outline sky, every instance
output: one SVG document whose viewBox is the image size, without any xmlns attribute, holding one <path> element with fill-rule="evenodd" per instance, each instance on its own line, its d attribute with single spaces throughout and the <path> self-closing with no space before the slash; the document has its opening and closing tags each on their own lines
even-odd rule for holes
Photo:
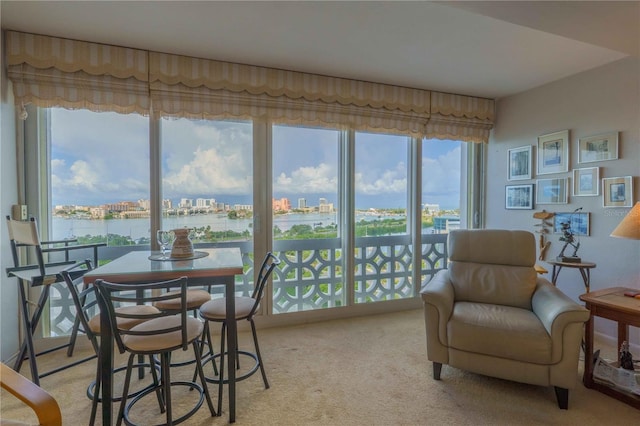
<svg viewBox="0 0 640 426">
<path fill-rule="evenodd" d="M 134 114 L 98 113 L 82 110 L 52 109 L 51 139 L 52 201 L 54 205 L 100 205 L 108 202 L 133 201 L 149 198 L 149 141 L 148 118 Z M 211 122 L 181 119 L 163 119 L 161 123 L 163 196 L 177 202 L 182 198 L 215 198 L 217 202 L 251 204 L 252 180 L 252 124 L 243 122 Z M 305 198 L 308 205 L 316 205 L 321 197 L 337 205 L 339 132 L 333 130 L 275 126 L 273 132 L 273 190 L 275 198 L 287 197 L 295 207 L 299 198 Z M 356 208 L 405 208 L 407 195 L 407 137 L 357 133 L 355 154 Z M 423 145 L 423 203 L 440 204 L 441 208 L 458 208 L 460 181 L 460 143 L 452 141 L 425 141 Z"/>
</svg>

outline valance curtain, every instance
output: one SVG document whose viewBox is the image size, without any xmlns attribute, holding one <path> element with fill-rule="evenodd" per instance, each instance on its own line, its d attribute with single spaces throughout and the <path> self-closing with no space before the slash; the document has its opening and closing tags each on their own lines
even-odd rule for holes
<svg viewBox="0 0 640 426">
<path fill-rule="evenodd" d="M 122 113 L 132 113 L 148 114 L 150 105 L 148 93 L 148 51 L 10 31 L 6 35 L 6 53 L 9 79 L 13 81 L 14 95 L 17 105 L 32 103 L 40 107 L 84 108 L 95 111 L 114 111 Z"/>
<path fill-rule="evenodd" d="M 267 116 L 275 122 L 286 123 L 326 124 L 352 127 L 358 130 L 380 130 L 422 137 L 429 114 L 430 91 L 262 67 L 150 52 L 150 86 L 154 109 L 162 115 L 189 117 L 235 117 L 246 118 Z"/>
<path fill-rule="evenodd" d="M 226 118 L 255 119 L 263 118 L 285 124 L 329 125 L 341 128 L 401 134 L 421 138 L 453 139 L 474 142 L 487 142 L 494 118 L 494 104 L 493 100 L 363 81 L 175 55 L 9 31 L 5 36 L 9 79 L 13 80 L 16 103 L 32 103 L 42 107 L 84 108 L 96 111 L 136 112 L 147 115 L 151 109 L 159 116 L 217 119 Z"/>
</svg>

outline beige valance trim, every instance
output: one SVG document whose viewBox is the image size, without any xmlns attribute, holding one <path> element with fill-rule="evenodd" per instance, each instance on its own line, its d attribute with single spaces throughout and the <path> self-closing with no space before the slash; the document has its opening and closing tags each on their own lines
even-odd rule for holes
<svg viewBox="0 0 640 426">
<path fill-rule="evenodd" d="M 108 75 L 118 78 L 128 78 L 132 77 L 140 81 L 148 81 L 148 51 L 109 45 L 11 31 L 7 31 L 6 37 L 7 66 L 26 64 L 38 69 L 46 69 L 53 68 L 65 72 L 71 73 L 82 71 L 90 75 Z"/>
<path fill-rule="evenodd" d="M 238 119 L 267 118 L 274 122 L 284 124 L 300 124 L 326 126 L 337 128 L 351 128 L 363 131 L 374 131 L 407 135 L 422 138 L 427 120 L 422 114 L 407 112 L 389 111 L 383 108 L 378 109 L 318 101 L 309 101 L 305 99 L 289 99 L 283 96 L 275 97 L 264 94 L 256 95 L 245 92 L 238 93 L 225 90 L 212 90 L 205 87 L 191 88 L 181 85 L 170 86 L 157 82 L 152 84 L 151 95 L 154 111 L 163 116 L 182 117 L 205 119 L 216 118 L 233 118 Z"/>
<path fill-rule="evenodd" d="M 430 111 L 432 115 L 451 116 L 458 118 L 466 118 L 493 122 L 495 115 L 495 101 L 491 99 L 482 98 L 459 95 L 432 91 L 430 101 Z"/>
<path fill-rule="evenodd" d="M 232 92 L 246 92 L 253 95 L 265 94 L 274 97 L 286 96 L 291 99 L 304 99 L 308 101 L 319 101 L 364 107 L 380 108 L 429 115 L 430 92 L 426 90 L 312 74 L 248 65 L 153 52 L 149 52 L 150 68 L 150 83 L 159 82 L 170 86 L 180 84 L 191 88 L 204 87 L 214 90 L 226 90 Z"/>
<path fill-rule="evenodd" d="M 23 64 L 9 67 L 7 76 L 13 81 L 14 96 L 17 103 L 27 104 L 32 103 L 42 108 L 55 107 L 61 107 L 71 109 L 88 109 L 94 111 L 114 111 L 120 113 L 137 113 L 148 116 L 149 106 L 148 84 L 134 78 L 120 79 L 108 75 L 97 77 L 81 71 L 72 73 L 64 72 L 54 68 L 44 69 L 37 69 L 29 65 Z"/>
</svg>

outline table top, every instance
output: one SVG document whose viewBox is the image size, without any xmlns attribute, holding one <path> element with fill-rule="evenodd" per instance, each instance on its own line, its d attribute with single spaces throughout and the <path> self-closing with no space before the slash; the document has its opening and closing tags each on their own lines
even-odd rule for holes
<svg viewBox="0 0 640 426">
<path fill-rule="evenodd" d="M 599 290 L 581 295 L 579 298 L 584 302 L 591 305 L 612 308 L 622 312 L 626 312 L 635 315 L 640 315 L 640 299 L 632 297 L 624 296 L 624 291 L 632 291 L 637 289 L 622 287 L 612 287 Z"/>
<path fill-rule="evenodd" d="M 141 251 L 132 251 L 106 264 L 86 273 L 83 278 L 85 283 L 91 283 L 98 279 L 115 282 L 128 282 L 162 280 L 178 278 L 184 276 L 192 278 L 204 278 L 237 275 L 243 273 L 243 264 L 240 248 L 230 248 L 198 249 L 198 251 L 206 252 L 208 256 L 190 260 L 150 260 L 149 255 L 159 252 Z"/>
<path fill-rule="evenodd" d="M 552 265 L 562 266 L 564 267 L 585 268 L 595 268 L 596 264 L 592 262 L 566 262 L 551 260 L 546 261 L 546 262 Z"/>
</svg>

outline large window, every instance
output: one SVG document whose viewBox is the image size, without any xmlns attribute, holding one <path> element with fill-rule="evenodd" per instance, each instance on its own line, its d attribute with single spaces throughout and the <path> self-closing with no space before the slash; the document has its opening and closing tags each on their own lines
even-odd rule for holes
<svg viewBox="0 0 640 426">
<path fill-rule="evenodd" d="M 149 163 L 148 118 L 134 114 L 125 115 L 106 112 L 100 113 L 83 110 L 69 110 L 54 108 L 49 110 L 50 148 L 49 162 L 50 208 L 52 213 L 50 239 L 77 238 L 83 242 L 107 242 L 109 246 L 120 246 L 150 243 L 150 231 L 148 203 L 150 190 Z M 42 152 L 49 152 L 46 145 Z"/>
<path fill-rule="evenodd" d="M 285 266 L 279 280 L 274 280 L 273 307 L 274 314 L 344 306 L 346 296 L 343 275 L 338 214 L 339 207 L 339 148 L 340 134 L 337 130 L 281 126 L 273 126 L 273 158 L 272 162 L 273 190 L 272 206 L 274 247 L 280 254 Z"/>
<path fill-rule="evenodd" d="M 264 304 L 266 314 L 301 313 L 416 298 L 421 285 L 446 265 L 446 232 L 464 225 L 467 206 L 463 184 L 467 181 L 465 144 L 455 141 L 430 140 L 420 141 L 406 136 L 315 127 L 276 125 L 266 121 L 226 121 L 159 118 L 52 108 L 42 111 L 48 132 L 40 133 L 42 159 L 47 158 L 46 195 L 46 236 L 58 239 L 76 236 L 80 241 L 103 241 L 109 243 L 100 256 L 103 263 L 123 254 L 126 250 L 156 247 L 151 240 L 151 229 L 191 228 L 195 247 L 240 246 L 245 264 L 245 274 L 237 279 L 237 293 L 249 294 L 253 282 L 254 250 L 275 252 L 282 262 L 273 276 L 273 287 Z M 70 328 L 72 315 L 58 315 L 69 310 L 63 289 L 52 300 L 51 317 L 52 334 L 63 334 Z"/>
<path fill-rule="evenodd" d="M 162 228 L 167 230 L 186 227 L 192 230 L 192 239 L 195 244 L 246 241 L 251 240 L 253 225 L 253 172 L 252 149 L 253 139 L 251 123 L 178 119 L 163 119 L 161 130 Z"/>
</svg>

